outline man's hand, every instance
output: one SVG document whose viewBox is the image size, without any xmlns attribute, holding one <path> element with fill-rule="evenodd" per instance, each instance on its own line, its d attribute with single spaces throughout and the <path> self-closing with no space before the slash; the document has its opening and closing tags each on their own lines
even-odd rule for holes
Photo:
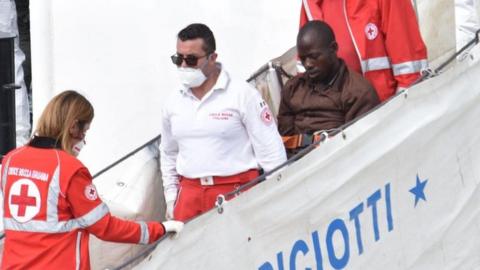
<svg viewBox="0 0 480 270">
<path fill-rule="evenodd" d="M 184 223 L 180 221 L 173 220 L 169 220 L 169 221 L 162 222 L 163 225 L 166 233 L 174 233 L 176 237 L 181 232 L 184 226 Z"/>
<path fill-rule="evenodd" d="M 170 202 L 166 202 L 166 210 L 165 217 L 167 220 L 171 220 L 175 217 L 173 217 L 174 209 L 174 205 L 175 201 L 168 201 Z"/>
</svg>

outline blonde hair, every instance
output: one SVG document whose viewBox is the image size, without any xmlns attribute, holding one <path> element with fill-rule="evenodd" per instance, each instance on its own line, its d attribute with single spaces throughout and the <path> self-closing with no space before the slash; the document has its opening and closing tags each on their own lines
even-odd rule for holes
<svg viewBox="0 0 480 270">
<path fill-rule="evenodd" d="M 35 133 L 38 136 L 54 138 L 63 150 L 73 155 L 72 148 L 72 138 L 69 131 L 76 121 L 80 129 L 84 129 L 85 125 L 91 122 L 94 116 L 94 110 L 92 105 L 85 97 L 73 90 L 68 90 L 56 95 L 47 105 L 38 121 Z"/>
</svg>

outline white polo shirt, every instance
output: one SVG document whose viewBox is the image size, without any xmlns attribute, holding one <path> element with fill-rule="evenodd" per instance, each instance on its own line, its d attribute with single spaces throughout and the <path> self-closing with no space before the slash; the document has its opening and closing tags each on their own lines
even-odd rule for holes
<svg viewBox="0 0 480 270">
<path fill-rule="evenodd" d="M 266 172 L 286 161 L 286 155 L 283 143 L 272 114 L 258 91 L 245 81 L 232 79 L 226 71 L 222 68 L 216 83 L 212 89 L 200 100 L 194 96 L 190 89 L 184 88 L 174 92 L 168 99 L 163 110 L 162 119 L 162 134 L 160 146 L 161 166 L 166 201 L 174 201 L 177 195 L 179 175 L 191 178 L 196 178 L 208 176 L 225 176 L 234 175 L 255 168 L 262 167 Z"/>
</svg>

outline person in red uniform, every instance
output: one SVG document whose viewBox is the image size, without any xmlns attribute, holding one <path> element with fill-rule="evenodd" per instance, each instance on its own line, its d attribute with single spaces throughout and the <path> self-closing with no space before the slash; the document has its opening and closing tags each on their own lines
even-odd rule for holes
<svg viewBox="0 0 480 270">
<path fill-rule="evenodd" d="M 179 233 L 184 224 L 178 221 L 154 222 L 128 221 L 117 218 L 111 215 L 107 206 L 99 197 L 87 168 L 76 158 L 85 139 L 85 134 L 89 127 L 94 115 L 93 107 L 86 98 L 74 91 L 65 91 L 53 98 L 42 113 L 33 139 L 25 146 L 11 151 L 4 157 L 0 174 L 1 184 L 4 200 L 3 216 L 5 232 L 4 254 L 0 269 L 90 269 L 89 252 L 89 235 L 92 234 L 103 240 L 116 242 L 146 244 L 152 243 L 168 232 Z"/>
<path fill-rule="evenodd" d="M 300 27 L 310 20 L 323 20 L 333 28 L 339 47 L 338 56 L 344 60 L 349 68 L 363 74 L 372 84 L 376 90 L 381 101 L 385 100 L 399 91 L 408 87 L 419 78 L 421 70 L 427 68 L 427 50 L 420 33 L 415 13 L 410 0 L 345 0 L 341 1 L 323 0 L 303 0 L 300 19 Z"/>
</svg>

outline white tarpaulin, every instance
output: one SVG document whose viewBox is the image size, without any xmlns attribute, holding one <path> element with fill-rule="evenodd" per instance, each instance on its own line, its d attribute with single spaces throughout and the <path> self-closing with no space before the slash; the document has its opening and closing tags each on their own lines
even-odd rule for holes
<svg viewBox="0 0 480 270">
<path fill-rule="evenodd" d="M 223 214 L 211 211 L 187 224 L 179 239 L 165 239 L 147 259 L 139 265 L 139 269 L 322 269 L 480 269 L 480 120 L 480 84 L 476 83 L 480 72 L 480 64 L 461 63 L 453 69 L 414 88 L 406 95 L 402 94 L 347 129 L 344 133 L 330 139 L 304 158 L 225 205 Z M 474 54 L 480 58 L 478 45 Z"/>
</svg>

